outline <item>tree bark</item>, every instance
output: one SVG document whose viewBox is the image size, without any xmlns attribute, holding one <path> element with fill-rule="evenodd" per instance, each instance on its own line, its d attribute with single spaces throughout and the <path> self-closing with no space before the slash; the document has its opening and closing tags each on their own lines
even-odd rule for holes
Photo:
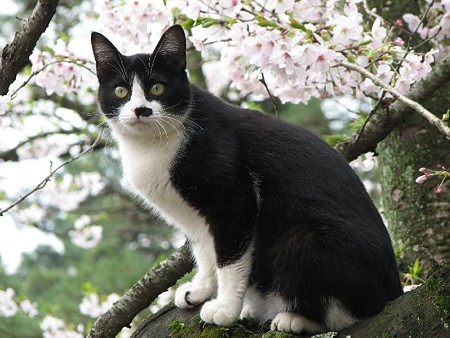
<svg viewBox="0 0 450 338">
<path fill-rule="evenodd" d="M 22 29 L 17 32 L 12 43 L 8 45 L 3 49 L 0 65 L 0 95 L 7 95 L 9 87 L 15 80 L 17 75 L 27 63 L 28 59 L 35 47 L 38 40 L 45 30 L 56 12 L 56 8 L 60 0 L 39 0 L 34 9 L 31 15 L 23 26 Z"/>
<path fill-rule="evenodd" d="M 436 193 L 436 188 L 442 179 L 436 178 L 430 178 L 420 185 L 415 183 L 415 179 L 422 174 L 417 170 L 422 167 L 437 170 L 450 164 L 450 142 L 431 125 L 419 116 L 411 115 L 408 120 L 401 124 L 378 146 L 382 191 L 382 195 L 384 210 L 400 261 L 402 271 L 418 257 L 418 250 L 422 246 L 432 253 L 438 261 L 446 260 L 450 262 L 450 188 L 447 182 L 442 193 Z M 439 117 L 450 107 L 450 100 L 448 96 L 450 85 L 446 85 L 424 104 Z"/>
</svg>

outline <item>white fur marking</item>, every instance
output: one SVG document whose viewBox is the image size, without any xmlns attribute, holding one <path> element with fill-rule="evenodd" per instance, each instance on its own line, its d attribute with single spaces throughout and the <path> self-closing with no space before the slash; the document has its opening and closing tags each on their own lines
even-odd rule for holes
<svg viewBox="0 0 450 338">
<path fill-rule="evenodd" d="M 204 304 L 201 310 L 200 315 L 202 320 L 208 323 L 224 326 L 230 326 L 237 320 L 242 310 L 244 296 L 247 289 L 252 262 L 252 255 L 253 247 L 250 247 L 244 255 L 236 262 L 218 269 L 217 271 L 218 279 L 218 293 L 217 298 Z"/>
<path fill-rule="evenodd" d="M 358 320 L 352 316 L 350 312 L 344 307 L 340 301 L 332 297 L 328 302 L 329 305 L 326 313 L 325 322 L 328 329 L 338 331 L 344 328 L 346 328 L 354 324 Z"/>
<path fill-rule="evenodd" d="M 185 234 L 192 241 L 194 254 L 198 265 L 198 272 L 192 281 L 182 286 L 177 290 L 175 300 L 179 307 L 187 308 L 202 303 L 213 296 L 217 289 L 216 259 L 213 241 L 204 218 L 182 198 L 170 180 L 170 169 L 180 149 L 184 139 L 184 129 L 179 130 L 172 124 L 177 122 L 181 125 L 181 121 L 159 119 L 163 112 L 162 106 L 156 102 L 147 102 L 140 82 L 135 78 L 133 82 L 132 92 L 130 100 L 121 107 L 118 121 L 111 119 L 109 123 L 118 142 L 122 163 L 124 176 L 130 183 L 134 191 L 144 199 L 146 203 L 169 224 L 173 225 Z M 138 119 L 133 110 L 139 107 L 145 107 L 153 109 L 153 115 L 149 117 L 142 117 Z M 160 142 L 154 142 L 155 135 L 160 137 Z M 163 138 L 165 142 L 161 142 Z"/>
<path fill-rule="evenodd" d="M 272 320 L 277 314 L 281 312 L 286 312 L 290 310 L 290 306 L 285 300 L 275 293 L 269 293 L 264 295 L 257 291 L 254 286 L 250 286 L 247 290 L 244 299 L 244 304 L 243 309 L 241 313 L 241 318 L 250 318 L 257 319 L 260 323 L 264 323 L 269 320 Z"/>
<path fill-rule="evenodd" d="M 191 282 L 186 283 L 182 285 L 177 289 L 175 297 L 175 304 L 181 308 L 192 308 L 192 307 L 200 304 L 209 299 L 216 293 L 217 287 L 216 264 L 214 246 L 211 235 L 205 233 L 200 241 L 193 243 L 193 251 L 198 267 L 198 271 Z"/>
<path fill-rule="evenodd" d="M 259 210 L 261 203 L 261 192 L 260 188 L 261 180 L 258 173 L 254 172 L 251 170 L 249 170 L 249 174 L 252 180 L 253 188 L 255 193 L 255 197 L 258 209 Z"/>
</svg>

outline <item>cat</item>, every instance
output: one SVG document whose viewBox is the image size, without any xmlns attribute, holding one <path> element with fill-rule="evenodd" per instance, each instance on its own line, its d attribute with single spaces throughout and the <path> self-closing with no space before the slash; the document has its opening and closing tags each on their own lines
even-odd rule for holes
<svg viewBox="0 0 450 338">
<path fill-rule="evenodd" d="M 296 333 L 317 333 L 329 330 L 340 330 L 381 311 L 387 302 L 399 297 L 403 293 L 389 234 L 377 210 L 359 179 L 343 157 L 319 137 L 301 127 L 275 118 L 262 112 L 232 106 L 189 82 L 186 69 L 186 36 L 180 25 L 173 25 L 165 31 L 152 54 L 122 55 L 108 39 L 99 33 L 93 32 L 91 38 L 99 83 L 98 96 L 99 109 L 105 116 L 119 147 L 123 172 L 139 196 L 162 218 L 185 234 L 191 246 L 198 270 L 192 281 L 180 286 L 175 293 L 175 304 L 181 308 L 191 308 L 203 304 L 200 313 L 201 320 L 211 324 L 230 326 L 240 318 L 251 317 L 263 323 L 270 320 L 272 330 Z"/>
</svg>

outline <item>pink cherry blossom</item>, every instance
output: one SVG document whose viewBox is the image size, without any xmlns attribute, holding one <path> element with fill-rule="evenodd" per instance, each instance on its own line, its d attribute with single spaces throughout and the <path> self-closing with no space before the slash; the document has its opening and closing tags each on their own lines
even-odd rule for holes
<svg viewBox="0 0 450 338">
<path fill-rule="evenodd" d="M 265 4 L 265 8 L 271 11 L 274 10 L 279 13 L 284 13 L 287 11 L 292 9 L 294 5 L 294 0 L 267 0 Z"/>
</svg>

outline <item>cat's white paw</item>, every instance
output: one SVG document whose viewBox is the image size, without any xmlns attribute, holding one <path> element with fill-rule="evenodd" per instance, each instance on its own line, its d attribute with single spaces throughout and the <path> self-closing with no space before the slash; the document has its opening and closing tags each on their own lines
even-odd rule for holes
<svg viewBox="0 0 450 338">
<path fill-rule="evenodd" d="M 271 330 L 297 334 L 304 332 L 313 333 L 317 333 L 321 332 L 326 329 L 325 327 L 316 322 L 306 318 L 303 316 L 295 313 L 287 312 L 279 312 L 271 322 Z"/>
<path fill-rule="evenodd" d="M 176 290 L 175 297 L 175 306 L 186 309 L 195 307 L 203 303 L 209 299 L 213 296 L 215 290 L 213 288 L 202 285 L 196 284 L 192 282 L 187 283 L 183 284 Z"/>
<path fill-rule="evenodd" d="M 215 300 L 209 301 L 204 304 L 201 310 L 200 315 L 201 319 L 207 323 L 222 326 L 229 326 L 236 322 L 238 318 L 241 311 L 241 304 L 235 304 L 227 302 L 223 302 L 216 299 Z"/>
</svg>

